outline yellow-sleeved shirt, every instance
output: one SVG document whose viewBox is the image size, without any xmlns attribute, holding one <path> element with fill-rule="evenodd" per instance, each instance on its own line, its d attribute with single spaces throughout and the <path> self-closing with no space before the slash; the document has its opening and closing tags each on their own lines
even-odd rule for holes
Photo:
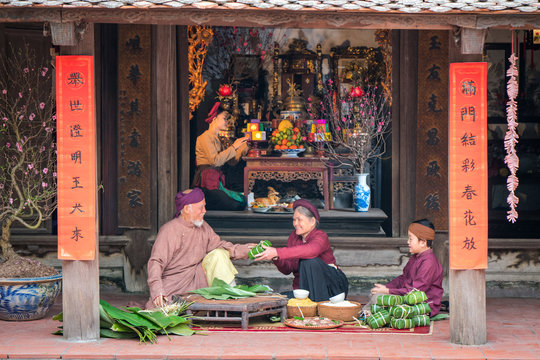
<svg viewBox="0 0 540 360">
<path fill-rule="evenodd" d="M 195 151 L 196 159 L 196 166 L 207 165 L 216 167 L 220 167 L 228 162 L 232 164 L 236 163 L 247 151 L 248 147 L 245 143 L 235 151 L 232 145 L 223 150 L 221 142 L 217 134 L 211 128 L 202 134 L 197 138 Z"/>
</svg>

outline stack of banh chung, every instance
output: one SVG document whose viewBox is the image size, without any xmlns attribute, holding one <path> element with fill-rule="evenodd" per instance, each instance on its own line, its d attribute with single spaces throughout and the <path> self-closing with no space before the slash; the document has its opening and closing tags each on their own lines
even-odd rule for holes
<svg viewBox="0 0 540 360">
<path fill-rule="evenodd" d="M 430 324 L 430 319 L 429 314 L 431 310 L 427 302 L 427 296 L 424 291 L 414 290 L 403 296 L 397 295 L 378 295 L 376 304 L 371 305 L 371 315 L 366 319 L 366 323 L 373 329 L 389 326 L 396 329 L 402 329 L 413 328 L 416 326 L 426 326 Z"/>
</svg>

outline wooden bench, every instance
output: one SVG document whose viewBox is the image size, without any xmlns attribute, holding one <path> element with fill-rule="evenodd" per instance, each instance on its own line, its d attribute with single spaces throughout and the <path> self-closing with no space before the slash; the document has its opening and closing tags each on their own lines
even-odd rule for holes
<svg viewBox="0 0 540 360">
<path fill-rule="evenodd" d="M 279 295 L 258 295 L 253 297 L 238 299 L 221 300 L 207 299 L 197 294 L 173 295 L 173 301 L 180 301 L 193 302 L 188 308 L 186 312 L 196 316 L 198 320 L 223 322 L 228 321 L 232 322 L 237 321 L 241 322 L 242 330 L 247 330 L 250 318 L 262 315 L 273 314 L 280 314 L 283 323 L 287 316 L 287 307 L 288 299 Z"/>
</svg>

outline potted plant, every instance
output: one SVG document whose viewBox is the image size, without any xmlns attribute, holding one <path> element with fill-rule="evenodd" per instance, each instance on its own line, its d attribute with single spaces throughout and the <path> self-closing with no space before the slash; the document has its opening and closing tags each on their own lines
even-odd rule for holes
<svg viewBox="0 0 540 360">
<path fill-rule="evenodd" d="M 60 291 L 61 277 L 55 269 L 32 259 L 20 257 L 15 251 L 10 241 L 11 226 L 17 222 L 29 229 L 37 229 L 45 221 L 51 217 L 56 208 L 56 153 L 55 134 L 56 124 L 54 94 L 52 87 L 52 72 L 49 64 L 38 64 L 35 52 L 27 45 L 21 48 L 11 47 L 11 54 L 5 57 L 0 66 L 0 219 L 2 227 L 0 269 L 0 319 L 9 320 L 30 320 L 43 317 Z"/>
<path fill-rule="evenodd" d="M 325 89 L 322 99 L 319 105 L 320 116 L 328 123 L 332 138 L 325 141 L 326 149 L 326 154 L 331 160 L 340 164 L 345 164 L 353 167 L 358 178 L 353 195 L 354 206 L 356 211 L 368 211 L 370 203 L 370 188 L 366 181 L 369 168 L 369 162 L 376 158 L 380 158 L 386 151 L 386 137 L 390 131 L 391 114 L 389 102 L 386 93 L 382 87 L 365 80 L 363 86 L 358 82 L 353 85 L 349 93 L 341 98 L 337 95 L 333 82 L 330 78 Z"/>
</svg>

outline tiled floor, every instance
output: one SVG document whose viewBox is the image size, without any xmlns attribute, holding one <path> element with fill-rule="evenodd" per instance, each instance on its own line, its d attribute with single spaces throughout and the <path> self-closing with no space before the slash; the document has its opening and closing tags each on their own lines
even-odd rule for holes
<svg viewBox="0 0 540 360">
<path fill-rule="evenodd" d="M 30 322 L 0 322 L 0 358 L 35 359 L 259 359 L 540 359 L 540 299 L 498 299 L 487 299 L 487 344 L 480 346 L 461 346 L 450 343 L 449 320 L 435 322 L 433 334 L 425 336 L 380 334 L 314 333 L 215 332 L 205 336 L 178 337 L 173 336 L 171 341 L 161 335 L 157 344 L 145 345 L 133 340 L 120 340 L 104 339 L 94 342 L 69 342 L 58 336 L 51 335 L 59 324 L 49 318 Z M 118 306 L 125 305 L 130 301 L 144 302 L 142 296 L 102 294 L 103 298 Z M 56 304 L 53 313 L 60 311 L 60 306 Z"/>
</svg>

